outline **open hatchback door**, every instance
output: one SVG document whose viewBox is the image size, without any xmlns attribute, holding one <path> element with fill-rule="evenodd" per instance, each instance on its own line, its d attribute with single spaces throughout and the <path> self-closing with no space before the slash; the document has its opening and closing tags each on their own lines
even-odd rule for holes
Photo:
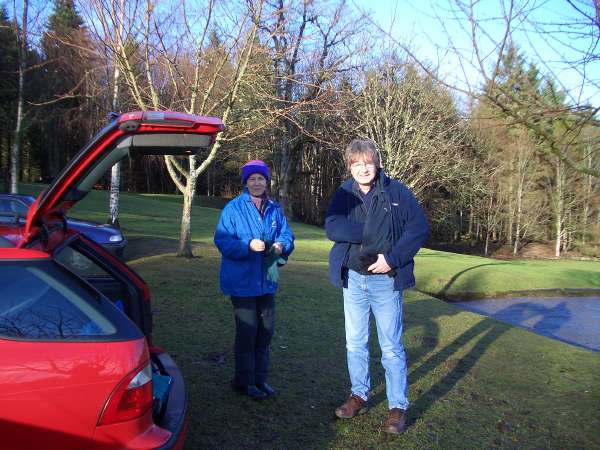
<svg viewBox="0 0 600 450">
<path fill-rule="evenodd" d="M 210 148 L 224 127 L 221 119 L 170 112 L 132 112 L 118 116 L 73 157 L 64 169 L 30 206 L 25 223 L 18 221 L 0 227 L 0 377 L 0 449 L 103 450 L 182 450 L 187 432 L 188 397 L 183 374 L 169 354 L 152 342 L 153 321 L 150 289 L 143 279 L 122 261 L 76 230 L 69 230 L 65 213 L 88 193 L 109 168 L 126 156 L 147 154 L 189 156 Z"/>
<path fill-rule="evenodd" d="M 219 118 L 198 116 L 174 112 L 143 112 L 137 111 L 120 115 L 105 127 L 77 154 L 72 158 L 64 169 L 46 189 L 39 195 L 34 204 L 30 207 L 22 239 L 18 246 L 23 247 L 36 238 L 44 238 L 52 227 L 59 225 L 65 227 L 65 214 L 76 202 L 84 198 L 102 176 L 116 163 L 128 155 L 165 155 L 190 156 L 209 148 L 214 144 L 217 134 L 225 129 L 224 125 Z"/>
</svg>

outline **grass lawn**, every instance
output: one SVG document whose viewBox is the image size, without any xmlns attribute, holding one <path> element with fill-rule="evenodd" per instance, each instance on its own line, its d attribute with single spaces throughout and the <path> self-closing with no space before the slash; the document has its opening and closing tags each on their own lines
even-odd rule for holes
<svg viewBox="0 0 600 450">
<path fill-rule="evenodd" d="M 416 258 L 417 289 L 440 298 L 453 299 L 465 299 L 507 296 L 511 294 L 548 295 L 550 290 L 557 290 L 567 294 L 571 292 L 581 294 L 587 291 L 600 296 L 600 261 L 554 260 L 501 260 L 423 249 Z"/>
<path fill-rule="evenodd" d="M 335 420 L 333 411 L 348 394 L 341 292 L 330 285 L 327 276 L 327 255 L 330 245 L 319 228 L 293 223 L 297 249 L 282 273 L 281 289 L 277 299 L 277 330 L 272 347 L 271 383 L 281 391 L 276 399 L 257 403 L 239 396 L 228 387 L 233 371 L 233 316 L 229 301 L 218 289 L 219 256 L 211 241 L 219 210 L 195 207 L 192 236 L 195 243 L 193 260 L 174 257 L 181 206 L 171 198 L 123 194 L 121 223 L 130 243 L 126 253 L 131 265 L 144 277 L 151 287 L 155 312 L 155 341 L 173 355 L 187 379 L 190 401 L 190 424 L 186 449 L 276 448 L 280 449 L 335 448 L 477 449 L 497 448 L 600 449 L 600 355 L 553 340 L 463 310 L 417 291 L 406 293 L 404 341 L 410 364 L 410 429 L 401 437 L 386 436 L 379 428 L 387 413 L 384 378 L 374 329 L 371 349 L 373 397 L 371 413 L 346 421 Z M 425 250 L 417 258 L 418 289 L 435 294 L 488 293 L 549 288 L 600 288 L 600 262 L 549 261 L 545 262 L 507 262 Z M 107 208 L 106 193 L 92 193 L 72 214 L 104 222 Z"/>
<path fill-rule="evenodd" d="M 416 257 L 417 290 L 439 298 L 452 299 L 465 299 L 504 296 L 512 293 L 549 295 L 548 290 L 574 290 L 579 294 L 588 289 L 600 295 L 600 261 L 550 260 L 501 260 L 423 249 Z M 120 221 L 128 239 L 146 236 L 177 239 L 181 212 L 181 196 L 169 195 L 135 195 L 122 193 Z M 293 228 L 298 239 L 293 261 L 309 261 L 326 265 L 328 252 L 331 245 L 326 239 L 322 229 L 301 224 L 294 224 Z M 210 244 L 220 211 L 216 209 L 196 207 L 194 211 L 192 237 L 195 242 Z M 72 215 L 106 223 L 108 206 L 107 193 L 95 191 L 76 207 Z M 38 193 L 40 185 L 24 185 L 23 192 Z M 215 203 L 215 199 L 201 199 L 199 203 Z"/>
</svg>

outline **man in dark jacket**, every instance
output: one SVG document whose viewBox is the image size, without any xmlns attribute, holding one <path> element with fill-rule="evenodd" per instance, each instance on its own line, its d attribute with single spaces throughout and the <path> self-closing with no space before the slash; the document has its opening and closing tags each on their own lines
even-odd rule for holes
<svg viewBox="0 0 600 450">
<path fill-rule="evenodd" d="M 345 419 L 367 411 L 370 385 L 368 339 L 370 312 L 374 314 L 386 377 L 386 390 L 389 407 L 389 416 L 383 428 L 387 433 L 400 434 L 405 430 L 405 416 L 408 405 L 407 363 L 402 340 L 402 291 L 415 285 L 413 258 L 428 237 L 428 225 L 423 211 L 411 191 L 403 184 L 386 176 L 380 166 L 380 156 L 373 141 L 354 139 L 346 149 L 346 164 L 352 176 L 337 190 L 328 210 L 325 225 L 328 238 L 335 242 L 329 256 L 330 277 L 334 286 L 343 287 L 347 357 L 352 392 L 347 401 L 335 411 L 337 417 Z"/>
</svg>

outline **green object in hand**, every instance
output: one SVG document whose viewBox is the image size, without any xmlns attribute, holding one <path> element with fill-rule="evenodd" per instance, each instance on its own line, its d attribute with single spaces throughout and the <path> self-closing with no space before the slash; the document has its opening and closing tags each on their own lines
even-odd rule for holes
<svg viewBox="0 0 600 450">
<path fill-rule="evenodd" d="M 272 245 L 271 245 L 264 255 L 263 262 L 267 275 L 267 279 L 272 282 L 277 283 L 279 279 L 279 267 L 285 265 L 288 261 L 275 251 L 274 252 Z"/>
</svg>

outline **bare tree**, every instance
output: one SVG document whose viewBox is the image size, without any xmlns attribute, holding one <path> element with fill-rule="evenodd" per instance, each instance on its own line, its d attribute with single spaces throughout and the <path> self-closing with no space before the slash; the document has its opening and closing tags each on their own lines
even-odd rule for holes
<svg viewBox="0 0 600 450">
<path fill-rule="evenodd" d="M 133 104 L 141 110 L 183 110 L 192 114 L 221 116 L 224 123 L 229 125 L 234 107 L 239 98 L 240 86 L 248 75 L 251 58 L 257 46 L 256 36 L 262 12 L 262 0 L 237 4 L 217 5 L 214 0 L 208 0 L 207 5 L 195 5 L 198 9 L 194 10 L 190 2 L 181 2 L 176 12 L 160 10 L 154 2 L 149 0 L 143 3 L 136 1 L 125 2 L 126 14 L 120 15 L 116 0 L 96 0 L 88 14 L 97 18 L 104 31 L 97 34 L 105 37 L 105 45 L 110 49 Z M 178 256 L 191 256 L 191 214 L 198 176 L 210 165 L 226 139 L 235 139 L 230 132 L 227 136 L 219 134 L 214 145 L 201 161 L 199 156 L 191 156 L 186 159 L 166 157 L 166 166 L 173 181 L 184 197 Z M 109 33 L 116 29 L 122 29 L 124 33 Z M 126 23 L 121 27 L 123 17 Z"/>
<path fill-rule="evenodd" d="M 209 14 L 201 35 L 197 42 L 193 78 L 185 84 L 191 95 L 187 109 L 189 113 L 212 114 L 219 113 L 227 126 L 235 105 L 239 98 L 240 86 L 248 75 L 249 63 L 257 45 L 256 36 L 262 12 L 262 0 L 255 4 L 249 2 L 239 18 L 237 31 L 226 51 L 215 50 L 211 59 L 217 70 L 205 72 L 210 76 L 208 86 L 202 86 L 202 69 L 209 69 L 205 65 L 204 42 L 210 23 L 211 14 Z M 178 189 L 184 193 L 184 201 L 178 256 L 191 256 L 191 212 L 198 176 L 208 168 L 223 144 L 225 138 L 224 134 L 219 134 L 214 145 L 203 161 L 199 162 L 196 156 L 188 156 L 188 168 L 181 164 L 176 158 L 166 157 L 167 168 Z M 213 98 L 218 91 L 218 82 L 225 75 L 226 82 L 221 97 Z M 172 60 L 167 60 L 168 71 L 174 74 L 178 72 L 178 68 Z M 223 73 L 228 64 L 234 64 L 229 77 Z M 197 96 L 202 91 L 202 97 Z M 188 28 L 190 35 L 192 30 Z"/>
<path fill-rule="evenodd" d="M 537 147 L 539 151 L 554 155 L 566 165 L 580 172 L 599 177 L 600 171 L 588 167 L 573 150 L 581 144 L 582 130 L 587 124 L 596 123 L 596 115 L 600 106 L 591 104 L 590 89 L 596 91 L 600 81 L 590 76 L 593 72 L 586 69 L 592 63 L 598 60 L 598 43 L 600 36 L 598 1 L 568 0 L 561 16 L 549 21 L 542 20 L 539 13 L 550 7 L 548 3 L 525 0 L 502 0 L 497 3 L 497 11 L 486 2 L 467 0 L 451 0 L 441 5 L 432 2 L 441 28 L 447 38 L 447 42 L 437 42 L 439 53 L 446 56 L 444 63 L 434 64 L 405 43 L 399 42 L 390 35 L 390 39 L 402 47 L 416 64 L 432 76 L 462 95 L 469 97 L 475 101 L 485 101 L 495 105 L 497 109 L 517 123 L 523 125 L 539 139 L 546 141 L 549 145 Z M 506 52 L 520 39 L 533 41 L 534 37 L 540 38 L 531 48 L 539 47 L 539 42 L 556 55 L 555 59 L 538 53 L 538 61 L 545 66 L 547 78 L 559 80 L 558 70 L 569 68 L 580 74 L 580 85 L 576 88 L 563 88 L 572 94 L 569 104 L 552 106 L 538 98 L 531 98 L 524 102 L 498 84 L 501 64 Z M 562 121 L 567 125 L 571 139 L 568 145 L 558 142 L 550 131 L 539 123 L 544 119 Z M 443 64 L 454 67 L 453 76 L 444 73 Z M 571 58 L 564 56 L 567 51 L 575 56 Z M 495 89 L 479 89 L 483 85 Z"/>
<path fill-rule="evenodd" d="M 291 196 L 294 175 L 300 165 L 300 154 L 304 141 L 323 141 L 324 136 L 307 124 L 317 115 L 332 114 L 331 100 L 336 91 L 330 85 L 338 75 L 351 70 L 358 46 L 354 40 L 364 31 L 365 22 L 352 15 L 343 0 L 330 6 L 323 2 L 314 2 L 306 0 L 278 0 L 269 4 L 269 13 L 265 13 L 261 28 L 262 34 L 270 44 L 274 71 L 275 93 L 274 105 L 270 113 L 278 125 L 279 137 L 275 153 L 278 199 L 288 215 L 293 216 Z"/>
<path fill-rule="evenodd" d="M 14 21 L 13 19 L 15 35 L 17 36 L 18 46 L 19 69 L 18 76 L 17 107 L 17 112 L 15 130 L 13 143 L 11 148 L 10 189 L 10 193 L 17 193 L 20 169 L 20 159 L 22 126 L 24 111 L 23 107 L 24 101 L 24 78 L 27 67 L 27 31 L 29 0 L 23 0 L 22 9 L 22 16 L 20 30 L 16 15 L 17 9 L 16 0 L 13 1 Z"/>
<path fill-rule="evenodd" d="M 121 160 L 111 167 L 110 193 L 109 200 L 109 219 L 108 223 L 115 227 L 119 227 L 119 197 L 121 181 Z M 113 81 L 112 104 L 112 110 L 116 113 L 119 109 L 119 88 L 120 68 L 120 64 L 113 64 Z M 119 9 L 112 14 L 116 15 L 114 22 L 117 27 L 116 34 L 122 36 L 123 32 L 125 5 L 124 0 L 120 0 Z M 117 47 L 117 54 L 121 48 Z"/>
<path fill-rule="evenodd" d="M 435 187 L 443 186 L 450 191 L 450 186 L 464 184 L 465 165 L 464 150 L 468 130 L 458 114 L 452 98 L 445 89 L 429 76 L 420 74 L 414 66 L 401 62 L 394 56 L 386 61 L 371 68 L 362 74 L 361 90 L 352 106 L 355 113 L 354 125 L 357 133 L 376 142 L 381 150 L 384 166 L 389 175 L 403 181 L 420 197 Z"/>
<path fill-rule="evenodd" d="M 530 176 L 531 172 L 530 167 L 533 162 L 532 153 L 536 147 L 529 143 L 523 129 L 517 137 L 514 152 L 516 154 L 514 176 L 515 180 L 514 193 L 515 204 L 514 213 L 509 215 L 514 217 L 514 237 L 513 254 L 516 255 L 522 240 L 525 237 L 527 228 L 524 216 L 526 193 L 530 191 L 533 181 Z"/>
<path fill-rule="evenodd" d="M 583 196 L 581 212 L 581 222 L 580 226 L 581 236 L 581 245 L 584 249 L 589 239 L 590 228 L 592 230 L 593 219 L 591 216 L 595 205 L 600 218 L 600 205 L 598 204 L 600 188 L 600 180 L 591 176 L 590 174 L 585 174 L 583 181 Z M 587 165 L 590 169 L 600 165 L 600 155 L 596 154 L 595 159 L 593 154 L 592 147 L 594 141 L 599 133 L 597 129 L 592 129 L 590 126 L 585 132 L 592 135 L 588 139 L 587 145 L 584 146 L 584 157 Z M 594 140 L 593 134 L 597 136 Z"/>
<path fill-rule="evenodd" d="M 110 92 L 108 108 L 117 113 L 121 106 L 119 102 L 119 86 L 121 82 L 121 74 L 125 75 L 125 82 L 131 89 L 135 87 L 135 75 L 136 69 L 132 62 L 131 52 L 133 51 L 140 27 L 138 16 L 141 9 L 141 0 L 96 0 L 89 2 L 81 2 L 82 11 L 86 17 L 93 35 L 98 46 L 98 56 L 107 70 L 109 86 L 112 82 L 112 88 Z M 119 196 L 121 181 L 121 162 L 117 162 L 111 169 L 108 223 L 114 226 L 119 226 Z"/>
</svg>

